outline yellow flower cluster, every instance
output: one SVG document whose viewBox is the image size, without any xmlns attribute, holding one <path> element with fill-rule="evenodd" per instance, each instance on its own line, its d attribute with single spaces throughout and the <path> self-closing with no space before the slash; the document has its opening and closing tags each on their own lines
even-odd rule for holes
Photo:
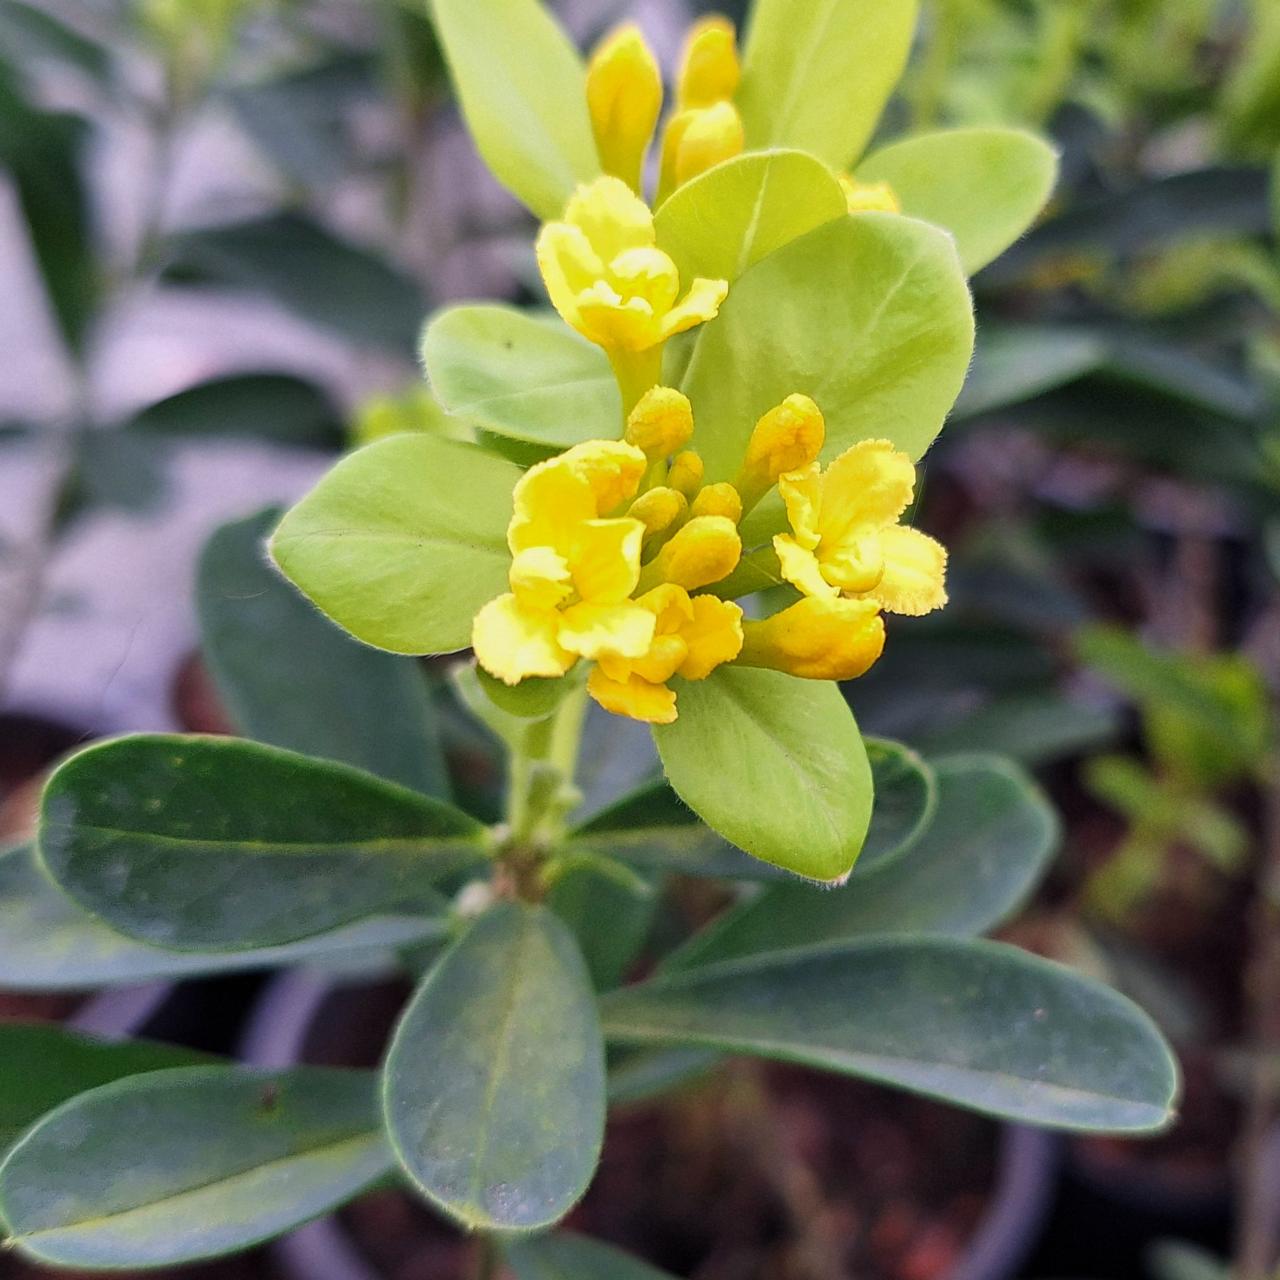
<svg viewBox="0 0 1280 1280">
<path fill-rule="evenodd" d="M 689 448 L 694 424 L 689 400 L 674 389 L 655 385 L 629 413 L 623 441 L 588 441 L 530 469 L 517 484 L 508 535 L 510 591 L 485 605 L 473 623 L 473 646 L 482 667 L 512 686 L 528 677 L 561 677 L 581 658 L 594 662 L 587 689 L 606 710 L 649 722 L 670 723 L 678 716 L 671 678 L 702 679 L 726 661 L 771 668 L 806 678 L 847 679 L 864 673 L 879 656 L 885 639 L 881 610 L 921 613 L 942 603 L 945 553 L 930 539 L 896 523 L 911 498 L 914 472 L 908 457 L 879 440 L 853 446 L 822 472 L 816 460 L 826 434 L 821 412 L 810 398 L 793 394 L 757 421 L 736 481 L 704 484 L 701 458 Z M 799 601 L 764 621 L 744 620 L 742 608 L 709 590 L 728 579 L 741 560 L 740 520 L 777 483 L 791 519 L 792 533 L 774 539 L 783 575 L 803 594 Z"/>
</svg>

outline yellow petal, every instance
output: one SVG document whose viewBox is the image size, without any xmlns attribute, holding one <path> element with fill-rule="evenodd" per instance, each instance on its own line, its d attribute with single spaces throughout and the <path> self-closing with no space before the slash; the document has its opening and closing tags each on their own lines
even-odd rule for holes
<svg viewBox="0 0 1280 1280">
<path fill-rule="evenodd" d="M 744 623 L 744 641 L 738 661 L 743 665 L 774 669 L 803 678 L 842 680 L 859 677 L 877 660 L 884 646 L 884 626 L 874 600 L 824 599 L 809 597 L 766 619 Z"/>
<path fill-rule="evenodd" d="M 748 442 L 738 484 L 751 506 L 784 475 L 808 468 L 818 457 L 825 439 L 825 422 L 821 412 L 812 398 L 798 393 L 791 395 L 759 418 Z"/>
<path fill-rule="evenodd" d="M 740 72 L 734 25 L 722 15 L 707 15 L 690 28 L 683 51 L 677 85 L 678 103 L 681 108 L 708 106 L 718 101 L 732 98 L 738 87 Z"/>
<path fill-rule="evenodd" d="M 839 591 L 823 577 L 817 554 L 801 545 L 791 536 L 782 534 L 773 537 L 773 546 L 778 556 L 781 572 L 784 578 L 804 594 L 811 597 L 835 597 Z"/>
<path fill-rule="evenodd" d="M 870 591 L 881 582 L 885 567 L 881 533 L 869 532 L 864 534 L 849 536 L 829 549 L 825 541 L 820 545 L 817 554 L 822 574 L 826 580 L 845 594 L 858 594 Z"/>
<path fill-rule="evenodd" d="M 641 584 L 646 587 L 665 582 L 674 583 L 690 591 L 715 583 L 728 576 L 736 566 L 741 556 L 741 541 L 734 522 L 720 516 L 702 516 L 690 520 L 666 544 L 655 559 L 642 571 Z"/>
<path fill-rule="evenodd" d="M 552 547 L 563 555 L 568 553 L 574 529 L 582 522 L 598 515 L 597 502 L 589 481 L 562 455 L 531 467 L 516 484 L 513 493 L 513 516 L 508 529 L 508 545 L 514 555 L 534 546 Z"/>
<path fill-rule="evenodd" d="M 654 131 L 663 99 L 662 83 L 657 61 L 636 24 L 628 23 L 616 28 L 599 43 L 588 64 L 586 82 L 587 102 L 602 168 L 638 192 L 644 155 Z"/>
<path fill-rule="evenodd" d="M 842 175 L 839 180 L 845 194 L 848 212 L 853 213 L 872 211 L 895 213 L 901 213 L 901 205 L 892 186 L 886 181 L 863 183 L 848 175 Z"/>
<path fill-rule="evenodd" d="M 736 524 L 740 521 L 743 511 L 743 501 L 736 488 L 727 482 L 720 482 L 703 487 L 698 492 L 690 508 L 691 516 L 715 515 L 724 517 Z"/>
<path fill-rule="evenodd" d="M 636 587 L 640 572 L 640 560 L 644 527 L 639 521 L 624 518 L 583 521 L 576 529 L 568 561 L 574 586 L 581 600 L 603 604 L 617 604 L 628 599 Z"/>
<path fill-rule="evenodd" d="M 640 297 L 623 299 L 607 281 L 600 281 L 577 296 L 575 303 L 579 320 L 577 327 L 582 334 L 607 349 L 616 348 L 631 352 L 644 351 L 663 341 L 661 321 L 648 301 Z"/>
<path fill-rule="evenodd" d="M 538 266 L 552 304 L 561 316 L 572 327 L 582 332 L 583 321 L 578 303 L 579 296 L 595 281 L 603 277 L 605 266 L 603 259 L 595 252 L 581 229 L 564 223 L 547 223 L 538 234 L 535 249 Z"/>
<path fill-rule="evenodd" d="M 704 465 L 699 455 L 689 449 L 677 455 L 673 460 L 668 475 L 668 485 L 681 493 L 688 499 L 692 499 L 701 485 L 704 472 Z"/>
<path fill-rule="evenodd" d="M 552 609 L 564 601 L 572 592 L 569 567 L 563 556 L 548 546 L 532 546 L 515 555 L 509 573 L 509 580 L 513 592 L 523 606 L 540 609 Z"/>
<path fill-rule="evenodd" d="M 691 406 L 687 397 L 673 387 L 655 386 L 647 391 L 628 415 L 624 435 L 626 442 L 642 450 L 649 459 L 667 458 L 682 449 L 692 437 L 694 424 Z"/>
<path fill-rule="evenodd" d="M 804 549 L 813 550 L 818 546 L 820 539 L 818 524 L 822 503 L 824 481 L 818 463 L 814 462 L 793 472 L 782 474 L 778 480 L 778 487 L 786 509 L 796 543 Z"/>
<path fill-rule="evenodd" d="M 681 676 L 694 680 L 704 679 L 716 667 L 737 658 L 743 643 L 742 610 L 737 604 L 708 595 L 699 595 L 692 598 L 693 618 L 682 629 L 680 634 L 687 647 L 687 655 L 677 669 Z"/>
<path fill-rule="evenodd" d="M 662 334 L 664 338 L 683 332 L 715 317 L 728 292 L 728 281 L 697 277 L 693 281 L 683 300 L 673 307 L 661 318 Z"/>
<path fill-rule="evenodd" d="M 884 563 L 884 572 L 877 585 L 867 596 L 890 612 L 914 616 L 926 614 L 946 604 L 945 576 L 947 552 L 940 543 L 913 528 L 896 526 L 882 532 L 879 537 Z"/>
<path fill-rule="evenodd" d="M 634 496 L 648 462 L 640 450 L 622 441 L 593 440 L 576 445 L 552 461 L 561 463 L 587 484 L 596 501 L 593 515 L 606 515 Z"/>
<path fill-rule="evenodd" d="M 604 709 L 612 713 L 651 723 L 666 724 L 674 722 L 677 717 L 675 693 L 664 685 L 651 683 L 638 676 L 632 676 L 624 682 L 611 679 L 597 666 L 590 674 L 587 683 L 588 692 Z"/>
<path fill-rule="evenodd" d="M 730 101 L 721 101 L 708 106 L 680 112 L 687 118 L 679 133 L 674 156 L 674 178 L 676 188 L 720 163 L 741 154 L 746 143 L 741 115 Z"/>
<path fill-rule="evenodd" d="M 823 477 L 822 500 L 817 529 L 824 542 L 834 544 L 856 531 L 886 527 L 894 524 L 911 501 L 916 473 L 910 457 L 887 440 L 864 440 L 850 447 L 829 465 Z"/>
<path fill-rule="evenodd" d="M 686 590 L 673 583 L 663 583 L 647 592 L 636 600 L 637 604 L 654 614 L 656 621 L 656 634 L 663 635 L 675 634 L 694 619 L 695 615 L 693 603 Z"/>
<path fill-rule="evenodd" d="M 581 230 L 594 251 L 603 262 L 609 263 L 628 249 L 651 246 L 656 242 L 652 213 L 647 204 L 621 179 L 606 175 L 577 188 L 566 209 L 563 221 Z"/>
<path fill-rule="evenodd" d="M 531 676 L 552 677 L 563 675 L 574 663 L 576 657 L 558 642 L 560 615 L 553 610 L 533 609 L 522 605 L 514 595 L 508 594 L 493 599 L 481 609 L 473 623 L 472 643 L 479 664 L 493 676 L 511 685 Z"/>
<path fill-rule="evenodd" d="M 631 602 L 620 604 L 578 603 L 560 613 L 559 643 L 566 649 L 587 658 L 598 658 L 603 655 L 628 659 L 643 658 L 654 640 L 655 619 L 653 614 Z"/>
<path fill-rule="evenodd" d="M 645 525 L 646 537 L 662 534 L 683 516 L 689 505 L 684 495 L 676 490 L 666 486 L 658 486 L 641 495 L 631 505 L 627 513 L 629 517 L 638 519 Z"/>
<path fill-rule="evenodd" d="M 628 305 L 633 305 L 632 300 L 638 298 L 644 300 L 653 316 L 661 318 L 673 307 L 679 292 L 679 276 L 674 261 L 664 252 L 654 247 L 644 246 L 625 251 L 607 264 L 607 277 L 611 286 Z"/>
</svg>

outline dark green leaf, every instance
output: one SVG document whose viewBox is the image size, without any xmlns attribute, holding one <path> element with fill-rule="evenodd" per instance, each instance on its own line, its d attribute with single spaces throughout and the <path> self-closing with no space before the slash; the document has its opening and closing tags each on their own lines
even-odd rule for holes
<svg viewBox="0 0 1280 1280">
<path fill-rule="evenodd" d="M 0 46 L 13 55 L 20 64 L 45 57 L 77 68 L 97 80 L 105 80 L 110 72 L 110 60 L 106 48 L 44 10 L 19 0 L 0 0 Z"/>
<path fill-rule="evenodd" d="M 646 940 L 659 901 L 655 887 L 631 869 L 610 861 L 586 855 L 568 855 L 547 896 L 546 903 L 573 931 L 596 990 L 607 990 L 617 986 Z"/>
<path fill-rule="evenodd" d="M 1021 325 L 1013 328 L 986 323 L 979 328 L 972 366 L 954 409 L 954 418 L 971 417 L 1026 400 L 1099 369 L 1107 357 L 1108 345 L 1103 335 L 1092 330 L 1062 326 Z"/>
<path fill-rule="evenodd" d="M 492 908 L 448 951 L 426 979 L 402 1017 L 386 1061 L 383 1097 L 387 1128 L 401 1164 L 418 1188 L 435 1204 L 468 1228 L 529 1231 L 559 1221 L 583 1193 L 597 1163 L 603 1135 L 605 1096 L 603 1045 L 589 977 L 570 932 L 545 908 L 509 903 Z"/>
<path fill-rule="evenodd" d="M 557 1234 L 523 1239 L 504 1245 L 503 1252 L 506 1261 L 515 1273 L 516 1280 L 674 1280 L 673 1276 L 608 1245 L 570 1233 Z"/>
<path fill-rule="evenodd" d="M 873 781 L 874 799 L 870 825 L 857 865 L 857 873 L 862 876 L 908 849 L 932 821 L 937 801 L 938 787 L 933 769 L 914 751 L 900 743 L 867 737 L 864 741 Z"/>
<path fill-rule="evenodd" d="M 424 885 L 485 858 L 485 829 L 455 809 L 352 768 L 236 739 L 139 735 L 96 744 L 70 758 L 50 777 L 42 801 L 39 855 L 59 886 L 86 909 L 126 935 L 178 950 L 234 950 L 269 946 L 323 932 L 368 916 L 414 910 L 438 915 L 440 902 Z"/>
<path fill-rule="evenodd" d="M 1031 693 L 999 698 L 933 728 L 917 739 L 921 749 L 933 755 L 964 751 L 988 751 L 1010 756 L 1028 765 L 1039 765 L 1095 749 L 1113 739 L 1119 730 L 1119 719 L 1113 708 L 1092 706 L 1054 693 Z"/>
</svg>

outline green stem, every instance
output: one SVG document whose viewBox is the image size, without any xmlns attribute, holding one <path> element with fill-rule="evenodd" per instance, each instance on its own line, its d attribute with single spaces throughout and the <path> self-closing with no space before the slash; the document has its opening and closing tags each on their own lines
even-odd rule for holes
<svg viewBox="0 0 1280 1280">
<path fill-rule="evenodd" d="M 482 1236 L 477 1238 L 476 1243 L 474 1273 L 474 1280 L 495 1280 L 499 1272 L 499 1257 L 497 1249 L 491 1238 Z"/>
<path fill-rule="evenodd" d="M 609 359 L 619 386 L 622 398 L 622 415 L 624 425 L 631 411 L 645 393 L 660 382 L 664 344 L 660 343 L 641 351 L 629 351 L 616 348 L 609 351 Z"/>
<path fill-rule="evenodd" d="M 508 824 L 511 842 L 518 846 L 550 846 L 563 834 L 563 806 L 547 803 L 549 786 L 561 791 L 573 785 L 587 703 L 586 687 L 579 685 L 567 693 L 551 716 L 529 725 L 519 746 L 511 749 L 509 769 Z"/>
</svg>

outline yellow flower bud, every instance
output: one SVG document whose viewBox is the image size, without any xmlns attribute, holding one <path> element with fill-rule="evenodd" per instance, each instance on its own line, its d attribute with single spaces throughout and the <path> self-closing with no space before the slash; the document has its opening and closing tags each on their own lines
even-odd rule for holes
<svg viewBox="0 0 1280 1280">
<path fill-rule="evenodd" d="M 825 425 L 822 413 L 812 399 L 802 394 L 792 394 L 758 420 L 750 438 L 736 486 L 742 494 L 745 508 L 749 509 L 785 474 L 803 469 L 817 458 L 825 440 Z"/>
<path fill-rule="evenodd" d="M 657 486 L 638 497 L 628 510 L 627 515 L 638 520 L 644 525 L 646 539 L 664 533 L 684 515 L 689 505 L 683 493 L 666 486 Z"/>
<path fill-rule="evenodd" d="M 682 393 L 670 387 L 654 386 L 644 394 L 628 416 L 624 436 L 626 442 L 642 450 L 650 460 L 664 459 L 678 452 L 691 439 L 693 432 L 693 417 L 690 402 Z"/>
<path fill-rule="evenodd" d="M 853 213 L 868 211 L 901 213 L 901 205 L 891 185 L 885 181 L 863 183 L 848 175 L 842 175 L 839 180 L 846 197 L 848 212 Z"/>
<path fill-rule="evenodd" d="M 699 455 L 692 451 L 683 451 L 673 459 L 668 475 L 668 485 L 685 495 L 691 501 L 701 485 L 704 472 L 704 465 Z"/>
<path fill-rule="evenodd" d="M 677 86 L 679 108 L 703 107 L 732 98 L 737 89 L 741 74 L 737 52 L 734 24 L 722 15 L 708 15 L 691 26 L 684 46 Z"/>
<path fill-rule="evenodd" d="M 586 95 L 597 148 L 603 171 L 624 181 L 639 193 L 644 154 L 654 133 L 664 94 L 658 65 L 639 28 L 629 22 L 615 29 L 599 43 L 587 68 Z"/>
<path fill-rule="evenodd" d="M 703 487 L 697 494 L 690 507 L 692 517 L 708 515 L 722 516 L 737 524 L 741 518 L 743 511 L 743 506 L 741 498 L 734 486 L 725 481 Z"/>
<path fill-rule="evenodd" d="M 742 119 L 736 107 L 727 100 L 709 106 L 678 111 L 668 122 L 664 131 L 658 195 L 659 203 L 674 190 L 717 164 L 741 154 L 746 144 Z"/>
<path fill-rule="evenodd" d="M 728 576 L 737 565 L 741 555 L 741 540 L 733 522 L 722 516 L 701 516 L 689 521 L 668 541 L 653 561 L 642 570 L 638 589 L 643 592 L 663 583 L 672 583 L 691 591 L 715 583 Z"/>
<path fill-rule="evenodd" d="M 819 597 L 807 597 L 765 620 L 744 622 L 744 644 L 737 660 L 742 665 L 772 669 L 803 678 L 838 680 L 853 679 L 865 673 L 879 657 L 884 647 L 885 631 L 878 604 L 872 600 Z"/>
</svg>

